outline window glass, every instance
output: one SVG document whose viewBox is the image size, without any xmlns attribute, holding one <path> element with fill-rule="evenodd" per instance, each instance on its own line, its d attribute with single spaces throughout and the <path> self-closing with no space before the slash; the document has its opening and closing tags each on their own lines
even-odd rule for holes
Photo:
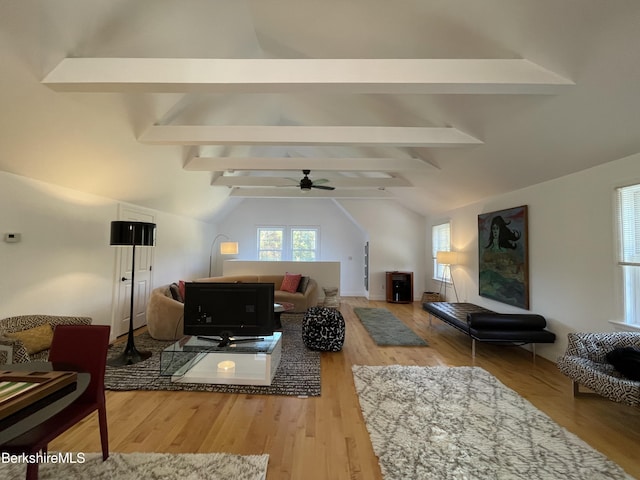
<svg viewBox="0 0 640 480">
<path fill-rule="evenodd" d="M 262 261 L 282 261 L 284 241 L 284 231 L 282 228 L 262 227 L 258 227 L 258 259 Z"/>
<path fill-rule="evenodd" d="M 306 228 L 302 229 L 296 228 L 291 228 L 291 259 L 294 261 L 315 261 L 317 258 L 317 239 L 318 233 L 316 228 Z"/>
<path fill-rule="evenodd" d="M 449 281 L 450 269 L 445 269 L 444 265 L 437 264 L 436 255 L 438 251 L 451 251 L 450 234 L 450 222 L 441 224 L 432 227 L 432 247 L 433 269 L 433 278 L 439 280 L 445 279 L 445 281 Z"/>
<path fill-rule="evenodd" d="M 636 325 L 640 325 L 640 184 L 617 188 L 617 215 L 619 246 L 618 251 L 618 263 L 622 269 L 624 288 L 624 302 L 625 322 Z"/>
</svg>

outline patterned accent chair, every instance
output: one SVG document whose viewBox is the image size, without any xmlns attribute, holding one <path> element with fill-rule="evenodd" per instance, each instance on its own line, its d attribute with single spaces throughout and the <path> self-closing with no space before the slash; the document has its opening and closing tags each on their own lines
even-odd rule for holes
<svg viewBox="0 0 640 480">
<path fill-rule="evenodd" d="M 21 363 L 33 361 L 47 361 L 49 353 L 48 347 L 36 352 L 29 353 L 27 348 L 22 340 L 8 337 L 7 334 L 19 332 L 25 332 L 35 328 L 48 324 L 54 329 L 56 325 L 90 325 L 93 320 L 89 317 L 57 316 L 49 315 L 39 315 L 26 315 L 10 317 L 0 320 L 0 364 L 15 363 Z"/>
<path fill-rule="evenodd" d="M 308 309 L 303 317 L 302 330 L 302 337 L 304 343 L 309 349 L 323 351 L 331 351 L 336 352 L 341 350 L 343 346 L 345 338 L 345 322 L 341 313 L 334 308 L 316 306 Z"/>
<path fill-rule="evenodd" d="M 563 356 L 558 359 L 557 365 L 561 372 L 573 380 L 574 395 L 582 394 L 579 387 L 584 386 L 596 393 L 611 400 L 635 406 L 640 405 L 640 382 L 628 379 L 621 375 L 607 360 L 606 354 L 616 348 L 623 347 L 640 347 L 640 333 L 630 332 L 617 332 L 613 333 L 568 333 L 568 348 Z"/>
</svg>

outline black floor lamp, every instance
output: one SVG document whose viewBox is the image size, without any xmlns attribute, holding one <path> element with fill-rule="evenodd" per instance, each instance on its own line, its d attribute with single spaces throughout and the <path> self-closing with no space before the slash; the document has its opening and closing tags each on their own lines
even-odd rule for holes
<svg viewBox="0 0 640 480">
<path fill-rule="evenodd" d="M 134 364 L 150 357 L 152 352 L 141 352 L 136 349 L 134 342 L 134 328 L 133 328 L 135 276 L 135 252 L 136 246 L 155 246 L 155 232 L 156 224 L 144 222 L 126 221 L 112 221 L 111 226 L 110 246 L 132 246 L 132 257 L 131 284 L 130 316 L 129 317 L 129 327 L 127 343 L 123 353 L 117 357 L 107 362 L 109 366 L 121 366 Z M 127 280 L 124 276 L 121 281 Z"/>
</svg>

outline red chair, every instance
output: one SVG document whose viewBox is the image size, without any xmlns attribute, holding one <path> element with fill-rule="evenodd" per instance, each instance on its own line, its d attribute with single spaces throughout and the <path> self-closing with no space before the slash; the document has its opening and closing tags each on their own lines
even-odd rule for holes
<svg viewBox="0 0 640 480">
<path fill-rule="evenodd" d="M 94 411 L 98 410 L 98 416 L 103 460 L 107 459 L 109 454 L 104 382 L 110 327 L 98 325 L 59 325 L 55 328 L 48 361 L 52 362 L 55 370 L 71 370 L 91 373 L 91 378 L 88 387 L 78 399 L 69 406 L 51 418 L 2 446 L 2 450 L 13 454 L 46 452 L 50 442 Z M 36 480 L 38 476 L 38 463 L 28 463 L 26 480 Z"/>
</svg>

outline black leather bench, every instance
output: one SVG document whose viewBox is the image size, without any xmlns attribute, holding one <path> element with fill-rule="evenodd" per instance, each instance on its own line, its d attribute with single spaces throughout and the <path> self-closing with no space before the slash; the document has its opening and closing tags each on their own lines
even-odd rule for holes
<svg viewBox="0 0 640 480">
<path fill-rule="evenodd" d="M 479 341 L 507 345 L 517 345 L 532 344 L 532 351 L 535 359 L 535 343 L 555 343 L 555 334 L 546 329 L 546 320 L 543 316 L 535 314 L 501 314 L 470 303 L 424 302 L 422 308 L 430 314 L 430 325 L 432 316 L 456 328 L 472 338 L 472 355 L 475 356 L 475 340 Z"/>
</svg>

